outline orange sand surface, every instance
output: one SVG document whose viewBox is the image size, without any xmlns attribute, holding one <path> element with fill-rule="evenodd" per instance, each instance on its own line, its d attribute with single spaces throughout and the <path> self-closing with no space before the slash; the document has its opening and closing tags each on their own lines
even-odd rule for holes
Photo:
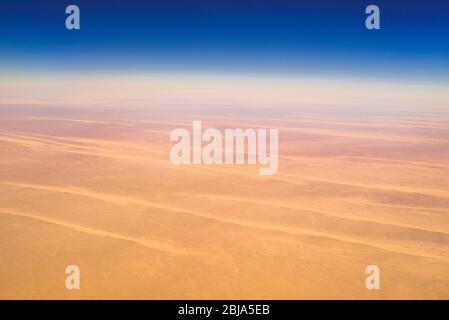
<svg viewBox="0 0 449 320">
<path fill-rule="evenodd" d="M 435 113 L 347 114 L 332 112 L 291 111 L 275 115 L 229 112 L 222 114 L 181 112 L 176 114 L 141 112 L 90 112 L 85 109 L 58 111 L 38 107 L 28 108 L 17 107 L 0 107 L 0 298 L 87 299 L 93 298 L 182 299 L 308 299 L 449 298 L 449 115 Z M 279 129 L 279 170 L 275 176 L 258 176 L 259 165 L 172 165 L 169 158 L 170 147 L 169 133 L 177 127 L 191 129 L 192 120 L 201 120 L 205 127 L 226 128 L 252 128 L 263 127 Z M 365 289 L 365 266 L 378 265 L 381 271 L 381 290 Z M 81 290 L 65 289 L 66 265 L 79 265 L 81 273 Z"/>
</svg>

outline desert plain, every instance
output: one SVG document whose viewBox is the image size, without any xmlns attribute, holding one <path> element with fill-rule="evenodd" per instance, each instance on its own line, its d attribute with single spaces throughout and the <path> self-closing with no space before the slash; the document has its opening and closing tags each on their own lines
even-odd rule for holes
<svg viewBox="0 0 449 320">
<path fill-rule="evenodd" d="M 323 108 L 256 109 L 231 103 L 220 110 L 191 108 L 174 111 L 168 105 L 161 113 L 149 108 L 95 109 L 23 103 L 3 102 L 0 107 L 0 298 L 5 299 L 408 299 L 449 298 L 449 113 L 427 110 L 408 112 L 344 112 Z M 192 120 L 201 120 L 204 125 L 217 128 L 277 128 L 279 132 L 279 170 L 274 176 L 260 176 L 256 165 L 173 165 L 170 161 L 170 132 L 176 128 L 191 128 Z M 366 265 L 378 265 L 381 272 L 381 290 L 369 290 L 365 287 Z M 66 290 L 65 267 L 74 264 L 80 267 L 80 290 Z"/>
</svg>

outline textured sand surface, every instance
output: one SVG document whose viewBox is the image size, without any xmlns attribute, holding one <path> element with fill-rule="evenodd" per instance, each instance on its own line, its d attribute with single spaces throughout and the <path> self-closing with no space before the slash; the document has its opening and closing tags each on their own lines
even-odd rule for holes
<svg viewBox="0 0 449 320">
<path fill-rule="evenodd" d="M 221 115 L 183 113 L 171 116 L 162 114 L 97 112 L 92 114 L 82 108 L 55 112 L 41 107 L 27 108 L 2 106 L 0 112 L 0 298 L 62 298 L 215 299 L 390 298 L 449 298 L 449 116 L 435 112 L 359 115 L 298 111 L 276 116 L 229 113 Z M 273 176 L 258 176 L 258 165 L 173 166 L 169 159 L 171 130 L 182 126 L 188 129 L 199 116 L 205 127 L 228 128 L 268 127 L 279 129 L 279 172 Z M 381 290 L 366 290 L 364 268 L 372 263 L 381 268 Z M 65 267 L 72 263 L 81 268 L 81 290 L 65 289 Z"/>
</svg>

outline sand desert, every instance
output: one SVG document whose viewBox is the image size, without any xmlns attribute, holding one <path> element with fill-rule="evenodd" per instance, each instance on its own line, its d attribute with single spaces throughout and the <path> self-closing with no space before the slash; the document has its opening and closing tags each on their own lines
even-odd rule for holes
<svg viewBox="0 0 449 320">
<path fill-rule="evenodd" d="M 352 113 L 333 110 L 289 108 L 285 111 L 257 112 L 244 106 L 209 112 L 187 108 L 175 113 L 168 106 L 163 113 L 129 108 L 114 110 L 36 105 L 23 101 L 17 104 L 2 102 L 0 111 L 0 299 L 358 299 L 449 298 L 449 113 L 423 109 L 411 112 L 392 112 Z M 204 126 L 219 128 L 279 128 L 279 171 L 273 176 L 260 176 L 256 165 L 173 165 L 169 159 L 170 147 L 169 134 L 175 128 L 190 128 L 193 120 L 201 120 Z M 381 290 L 366 290 L 364 268 L 372 263 L 381 269 Z M 64 269 L 71 264 L 79 266 L 81 274 L 81 290 L 66 290 Z"/>
</svg>

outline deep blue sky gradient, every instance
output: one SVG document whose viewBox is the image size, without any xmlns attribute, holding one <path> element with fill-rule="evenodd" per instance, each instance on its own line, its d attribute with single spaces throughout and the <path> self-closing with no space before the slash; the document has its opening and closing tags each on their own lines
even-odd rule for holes
<svg viewBox="0 0 449 320">
<path fill-rule="evenodd" d="M 0 5 L 0 70 L 42 69 L 57 70 L 72 69 L 81 70 L 97 68 L 109 70 L 198 70 L 241 72 L 320 73 L 384 75 L 426 77 L 430 78 L 449 77 L 449 0 L 414 1 L 380 0 L 302 1 L 272 0 L 268 1 L 230 0 L 162 0 L 158 1 L 78 0 L 65 1 L 1 0 Z M 81 12 L 81 30 L 71 31 L 65 29 L 65 7 L 70 4 L 79 5 Z M 381 12 L 381 30 L 371 31 L 365 29 L 365 7 L 370 4 L 379 5 Z"/>
</svg>

